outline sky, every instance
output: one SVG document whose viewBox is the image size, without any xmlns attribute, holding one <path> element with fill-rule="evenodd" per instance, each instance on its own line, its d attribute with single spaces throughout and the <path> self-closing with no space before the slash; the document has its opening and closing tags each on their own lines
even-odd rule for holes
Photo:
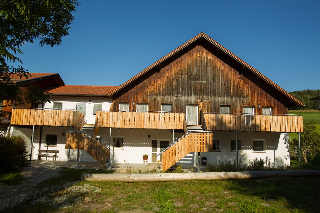
<svg viewBox="0 0 320 213">
<path fill-rule="evenodd" d="M 41 47 L 38 43 L 26 44 L 20 49 L 25 53 L 19 57 L 23 60 L 23 65 L 29 72 L 52 73 L 59 73 L 66 85 L 108 85 L 113 86 L 120 85 L 196 35 L 203 32 L 242 59 L 280 86 L 289 92 L 307 89 L 320 89 L 320 70 L 319 66 L 320 58 L 320 0 L 302 0 L 242 0 L 180 1 L 176 0 L 146 1 L 79 0 L 80 4 L 74 14 L 75 19 L 72 24 L 68 36 L 63 37 L 61 45 L 53 47 L 47 46 Z"/>
</svg>

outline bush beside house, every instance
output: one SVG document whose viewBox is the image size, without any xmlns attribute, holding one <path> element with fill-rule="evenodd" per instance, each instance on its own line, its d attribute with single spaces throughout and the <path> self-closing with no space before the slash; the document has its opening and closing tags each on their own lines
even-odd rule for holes
<svg viewBox="0 0 320 213">
<path fill-rule="evenodd" d="M 14 136 L 12 137 L 0 137 L 0 171 L 9 171 L 16 170 L 27 164 L 27 156 L 26 145 L 25 141 L 22 137 L 18 136 Z"/>
</svg>

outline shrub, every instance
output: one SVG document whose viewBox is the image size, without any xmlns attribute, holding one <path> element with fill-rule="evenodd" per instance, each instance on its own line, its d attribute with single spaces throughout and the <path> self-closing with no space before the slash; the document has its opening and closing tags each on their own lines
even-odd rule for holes
<svg viewBox="0 0 320 213">
<path fill-rule="evenodd" d="M 249 161 L 249 164 L 246 169 L 249 170 L 256 171 L 260 171 L 265 169 L 264 165 L 265 163 L 263 159 L 259 159 L 255 158 L 253 161 Z"/>
<path fill-rule="evenodd" d="M 0 137 L 0 171 L 9 171 L 16 170 L 27 164 L 27 157 L 26 144 L 24 140 L 21 136 L 15 136 L 11 137 Z"/>
</svg>

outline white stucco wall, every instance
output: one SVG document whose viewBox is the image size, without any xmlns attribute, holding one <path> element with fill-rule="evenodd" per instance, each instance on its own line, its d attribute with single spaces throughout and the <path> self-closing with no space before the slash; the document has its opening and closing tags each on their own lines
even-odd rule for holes
<svg viewBox="0 0 320 213">
<path fill-rule="evenodd" d="M 242 150 L 238 151 L 239 163 L 241 158 L 242 165 L 248 164 L 255 159 L 262 159 L 266 162 L 270 163 L 270 166 L 273 166 L 274 160 L 276 167 L 283 166 L 289 166 L 290 164 L 289 147 L 288 134 L 284 133 L 276 133 L 254 132 L 238 132 L 238 140 L 241 140 L 242 146 Z M 220 162 L 230 161 L 234 162 L 236 159 L 236 151 L 231 151 L 231 141 L 236 139 L 236 132 L 218 131 L 220 132 L 213 132 L 213 138 L 220 140 L 220 150 L 208 153 L 201 153 L 201 157 L 207 157 L 207 163 L 212 164 L 216 164 Z M 264 151 L 253 151 L 253 140 L 264 140 Z"/>
<path fill-rule="evenodd" d="M 57 134 L 57 147 L 51 147 L 48 149 L 59 150 L 57 161 L 68 161 L 68 149 L 65 149 L 65 144 L 66 138 L 65 133 L 71 129 L 68 127 L 48 127 L 46 126 L 42 127 L 42 132 L 41 145 L 39 144 L 40 138 L 40 127 L 38 125 L 35 129 L 34 138 L 32 160 L 38 160 L 39 149 L 46 150 L 46 134 Z M 27 144 L 27 150 L 29 155 L 31 151 L 32 128 L 20 127 L 12 127 L 12 135 L 19 135 L 26 139 L 25 140 Z M 81 149 L 79 154 L 80 158 L 80 161 L 95 162 L 95 159 L 90 156 L 89 154 L 82 150 Z M 77 159 L 77 150 L 72 150 L 71 148 L 70 152 L 70 156 L 69 160 L 74 161 Z M 40 159 L 45 160 L 45 158 L 43 157 Z M 47 159 L 52 160 L 52 157 Z"/>
<path fill-rule="evenodd" d="M 95 115 L 93 115 L 93 110 L 94 104 L 102 104 L 102 111 L 109 111 L 112 101 L 110 98 L 106 98 L 88 97 L 66 97 L 54 96 L 56 97 L 52 97 L 51 102 L 49 102 L 45 103 L 43 108 L 46 109 L 52 109 L 53 107 L 53 102 L 58 102 L 62 103 L 62 109 L 65 110 L 76 110 L 76 104 L 79 103 L 85 103 L 86 105 L 86 113 L 85 120 L 86 124 L 94 124 L 95 122 Z"/>
<path fill-rule="evenodd" d="M 160 152 L 159 141 L 168 141 L 171 145 L 173 134 L 172 130 L 157 130 L 135 129 L 117 129 L 113 128 L 111 131 L 111 160 L 113 164 L 130 163 L 143 163 L 143 155 L 148 154 L 148 163 L 152 162 L 152 148 L 152 140 L 158 140 L 158 146 L 157 152 Z M 240 132 L 238 132 L 238 138 L 242 143 L 242 150 L 239 150 L 239 158 L 242 164 L 248 164 L 256 158 L 266 160 L 272 167 L 275 160 L 276 167 L 290 165 L 290 159 L 288 149 L 288 138 L 286 133 L 241 132 Z M 220 150 L 208 153 L 201 153 L 201 157 L 207 157 L 207 163 L 211 164 L 228 161 L 234 161 L 236 158 L 236 152 L 231 150 L 231 140 L 235 140 L 236 136 L 235 132 L 219 131 L 213 133 L 214 139 L 218 139 L 220 143 Z M 46 134 L 56 134 L 58 140 L 57 149 L 59 150 L 58 161 L 68 161 L 68 150 L 65 149 L 65 142 L 66 138 L 64 133 L 71 129 L 68 127 L 48 127 L 44 126 L 42 129 L 42 141 L 40 149 L 44 149 Z M 26 139 L 29 151 L 31 143 L 32 128 L 13 127 L 13 135 L 21 135 Z M 195 164 L 197 153 L 190 153 L 179 162 L 187 168 Z M 39 147 L 40 131 L 40 127 L 36 127 L 35 132 L 34 149 L 32 158 L 36 161 Z M 101 135 L 101 141 L 107 146 L 109 146 L 109 128 L 100 128 L 98 135 Z M 253 140 L 264 140 L 264 151 L 256 152 L 252 150 L 253 144 Z M 80 161 L 87 161 L 91 162 L 95 161 L 91 156 L 84 151 L 80 151 Z M 123 147 L 119 148 L 113 147 L 113 138 L 123 138 Z M 77 154 L 77 150 L 70 150 L 70 156 L 69 160 L 76 160 Z M 175 139 L 179 138 L 185 133 L 175 131 Z M 159 155 L 156 160 L 161 160 Z"/>
</svg>

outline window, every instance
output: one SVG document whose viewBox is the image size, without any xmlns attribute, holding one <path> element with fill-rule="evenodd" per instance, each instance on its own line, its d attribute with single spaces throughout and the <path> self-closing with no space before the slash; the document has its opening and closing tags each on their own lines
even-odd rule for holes
<svg viewBox="0 0 320 213">
<path fill-rule="evenodd" d="M 122 112 L 129 112 L 129 103 L 120 103 L 119 106 L 119 111 Z"/>
<path fill-rule="evenodd" d="M 164 112 L 172 112 L 172 104 L 161 104 L 161 111 Z"/>
<path fill-rule="evenodd" d="M 254 107 L 244 107 L 243 110 L 243 114 L 246 115 L 254 115 Z"/>
<path fill-rule="evenodd" d="M 79 113 L 86 114 L 86 103 L 77 103 L 76 105 L 76 109 Z"/>
<path fill-rule="evenodd" d="M 253 141 L 253 151 L 264 151 L 263 141 L 261 140 L 257 140 Z"/>
<path fill-rule="evenodd" d="M 101 111 L 102 109 L 102 104 L 94 104 L 93 109 L 93 115 L 97 115 L 96 114 L 97 111 Z"/>
<path fill-rule="evenodd" d="M 53 134 L 47 134 L 46 137 L 46 144 L 49 145 L 57 145 L 57 135 Z"/>
<path fill-rule="evenodd" d="M 220 114 L 230 114 L 230 106 L 226 105 L 221 105 L 220 108 Z"/>
<path fill-rule="evenodd" d="M 123 146 L 123 138 L 114 137 L 113 140 L 113 146 L 116 148 L 122 148 Z"/>
<path fill-rule="evenodd" d="M 138 103 L 136 106 L 136 112 L 148 112 L 148 104 L 142 104 Z"/>
<path fill-rule="evenodd" d="M 53 110 L 62 110 L 62 103 L 60 102 L 53 102 Z"/>
<path fill-rule="evenodd" d="M 272 108 L 270 107 L 263 107 L 262 110 L 262 115 L 272 115 Z"/>
<path fill-rule="evenodd" d="M 213 143 L 213 151 L 217 151 L 220 150 L 219 144 L 219 140 L 215 140 L 214 138 Z"/>
<path fill-rule="evenodd" d="M 236 151 L 236 140 L 231 140 L 231 151 Z M 238 150 L 242 150 L 241 140 L 238 140 Z"/>
</svg>

